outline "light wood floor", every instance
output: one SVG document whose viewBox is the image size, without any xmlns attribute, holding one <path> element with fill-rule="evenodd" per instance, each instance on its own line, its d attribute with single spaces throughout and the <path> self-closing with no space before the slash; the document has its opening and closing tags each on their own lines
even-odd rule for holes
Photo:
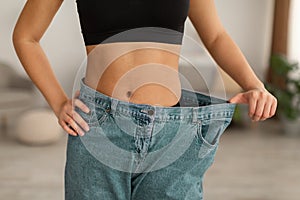
<svg viewBox="0 0 300 200">
<path fill-rule="evenodd" d="M 214 164 L 207 172 L 204 183 L 205 200 L 300 200 L 300 137 L 296 138 L 286 137 L 279 132 L 280 124 L 272 121 L 268 121 L 263 123 L 259 123 L 247 129 L 229 128 L 222 137 L 221 141 Z M 39 147 L 28 147 L 3 136 L 3 130 L 0 134 L 0 199 L 7 200 L 63 200 L 63 172 L 65 157 L 65 153 L 66 137 L 64 136 L 61 141 L 52 145 Z"/>
</svg>

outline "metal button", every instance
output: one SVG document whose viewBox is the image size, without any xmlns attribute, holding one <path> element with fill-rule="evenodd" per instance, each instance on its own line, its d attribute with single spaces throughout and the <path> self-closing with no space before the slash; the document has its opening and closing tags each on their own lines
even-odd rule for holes
<svg viewBox="0 0 300 200">
<path fill-rule="evenodd" d="M 154 114 L 154 110 L 149 110 L 146 112 L 150 115 L 153 115 Z"/>
</svg>

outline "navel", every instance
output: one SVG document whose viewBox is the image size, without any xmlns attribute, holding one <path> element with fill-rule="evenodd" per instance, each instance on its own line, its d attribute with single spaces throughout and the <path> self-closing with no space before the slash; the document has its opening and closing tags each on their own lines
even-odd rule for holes
<svg viewBox="0 0 300 200">
<path fill-rule="evenodd" d="M 127 91 L 126 95 L 129 99 L 131 97 L 132 93 L 131 91 Z"/>
</svg>

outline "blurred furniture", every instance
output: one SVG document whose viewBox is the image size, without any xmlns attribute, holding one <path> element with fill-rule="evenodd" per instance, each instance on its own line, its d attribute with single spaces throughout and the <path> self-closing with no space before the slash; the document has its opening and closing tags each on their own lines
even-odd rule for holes
<svg viewBox="0 0 300 200">
<path fill-rule="evenodd" d="M 50 109 L 42 108 L 33 109 L 26 111 L 19 117 L 15 128 L 16 132 L 16 139 L 20 142 L 29 145 L 44 145 L 51 144 L 59 140 L 63 136 L 63 132 L 61 128 L 57 122 L 57 119 L 54 113 Z"/>
<path fill-rule="evenodd" d="M 274 13 L 274 17 L 272 41 L 271 54 L 278 54 L 287 55 L 288 47 L 289 32 L 290 14 L 290 7 L 291 1 L 289 0 L 275 0 Z M 272 71 L 271 67 L 269 67 L 267 73 L 267 81 L 268 83 L 272 83 L 271 77 L 272 73 Z"/>
<path fill-rule="evenodd" d="M 31 107 L 33 98 L 33 85 L 30 80 L 27 79 L 20 76 L 14 71 L 12 67 L 0 61 L 0 121 L 0 127 L 5 128 L 15 122 L 14 118 L 15 118 L 23 111 Z"/>
</svg>

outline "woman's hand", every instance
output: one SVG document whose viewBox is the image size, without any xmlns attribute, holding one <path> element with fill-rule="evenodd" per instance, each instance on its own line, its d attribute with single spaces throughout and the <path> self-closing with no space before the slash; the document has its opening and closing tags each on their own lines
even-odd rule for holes
<svg viewBox="0 0 300 200">
<path fill-rule="evenodd" d="M 273 116 L 275 114 L 277 106 L 277 99 L 265 89 L 264 88 L 262 89 L 253 89 L 236 95 L 229 100 L 230 103 L 240 103 L 249 104 L 249 113 L 248 113 L 250 117 L 253 121 L 262 121 Z"/>
<path fill-rule="evenodd" d="M 82 136 L 84 135 L 83 129 L 86 131 L 90 130 L 88 125 L 82 118 L 74 109 L 75 106 L 79 107 L 83 112 L 89 113 L 90 111 L 88 107 L 81 101 L 78 99 L 79 93 L 79 91 L 77 91 L 73 99 L 70 99 L 63 103 L 59 112 L 57 115 L 58 117 L 58 121 L 61 127 L 69 134 L 75 136 L 79 135 Z"/>
</svg>

